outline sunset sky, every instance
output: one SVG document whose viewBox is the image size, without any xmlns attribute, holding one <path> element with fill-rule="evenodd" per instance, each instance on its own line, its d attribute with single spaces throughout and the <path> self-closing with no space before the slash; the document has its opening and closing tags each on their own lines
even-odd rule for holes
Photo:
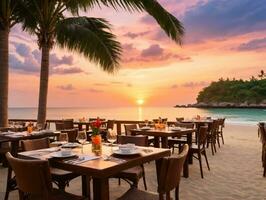
<svg viewBox="0 0 266 200">
<path fill-rule="evenodd" d="M 101 9 L 96 8 L 87 13 L 80 13 L 82 15 L 106 18 L 113 26 L 112 30 L 117 36 L 123 47 L 123 55 L 120 70 L 113 75 L 101 71 L 98 67 L 81 56 L 65 49 L 53 48 L 50 58 L 51 64 L 48 101 L 48 107 L 78 107 L 87 106 L 91 107 L 116 106 L 135 106 L 138 99 L 144 100 L 144 106 L 172 106 L 176 104 L 192 103 L 196 101 L 197 93 L 211 82 L 223 77 L 246 79 L 253 75 L 258 74 L 261 69 L 265 70 L 266 46 L 266 7 L 265 0 L 159 0 L 160 3 L 179 19 L 183 23 L 186 32 L 183 45 L 180 47 L 168 38 L 152 18 L 145 13 L 127 13 L 122 10 L 116 11 L 106 8 Z M 20 27 L 16 26 L 12 30 L 10 40 L 10 89 L 9 106 L 34 107 L 38 106 L 39 75 L 40 67 L 40 52 L 36 43 L 36 38 L 22 32 Z"/>
</svg>

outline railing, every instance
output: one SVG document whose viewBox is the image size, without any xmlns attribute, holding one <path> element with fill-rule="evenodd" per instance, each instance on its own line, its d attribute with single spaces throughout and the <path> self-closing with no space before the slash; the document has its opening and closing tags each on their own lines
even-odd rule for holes
<svg viewBox="0 0 266 200">
<path fill-rule="evenodd" d="M 115 120 L 114 123 L 116 126 L 118 136 L 119 135 L 123 134 L 122 133 L 122 125 L 127 124 L 136 124 L 145 123 L 145 121 L 133 120 Z M 9 119 L 9 121 L 16 122 L 37 122 L 37 120 L 35 119 Z M 50 127 L 50 124 L 53 123 L 62 122 L 62 120 L 56 119 L 49 119 L 45 121 L 48 123 L 48 127 Z M 79 124 L 79 122 L 78 121 L 74 121 L 74 124 Z M 173 122 L 168 122 L 169 124 L 171 123 L 175 123 Z"/>
</svg>

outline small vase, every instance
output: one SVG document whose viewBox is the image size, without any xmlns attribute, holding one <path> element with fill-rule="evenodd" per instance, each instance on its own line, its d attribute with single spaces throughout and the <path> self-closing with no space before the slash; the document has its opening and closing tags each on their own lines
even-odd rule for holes
<svg viewBox="0 0 266 200">
<path fill-rule="evenodd" d="M 101 155 L 102 151 L 102 138 L 100 134 L 95 135 L 91 136 L 92 146 L 92 152 L 96 154 L 97 155 Z"/>
</svg>

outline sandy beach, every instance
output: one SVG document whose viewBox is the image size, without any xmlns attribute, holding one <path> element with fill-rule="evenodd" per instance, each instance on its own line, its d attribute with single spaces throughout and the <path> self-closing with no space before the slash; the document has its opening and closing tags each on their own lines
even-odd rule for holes
<svg viewBox="0 0 266 200">
<path fill-rule="evenodd" d="M 211 149 L 207 150 L 211 171 L 207 171 L 206 163 L 203 161 L 204 179 L 201 179 L 198 161 L 194 159 L 193 165 L 190 165 L 190 176 L 188 179 L 184 178 L 181 179 L 180 192 L 180 199 L 187 200 L 234 200 L 238 199 L 253 200 L 259 200 L 266 199 L 265 194 L 265 188 L 266 178 L 262 178 L 261 153 L 261 144 L 258 137 L 256 126 L 249 126 L 226 124 L 226 127 L 224 131 L 225 142 L 214 156 L 211 155 Z M 155 192 L 157 186 L 155 172 L 155 163 L 153 162 L 145 165 L 148 189 L 149 190 Z M 118 180 L 110 180 L 110 195 L 111 199 L 115 199 L 125 192 L 126 192 L 129 187 L 125 181 L 118 187 Z M 78 177 L 76 180 L 72 181 L 67 189 L 67 191 L 77 194 L 81 194 L 81 182 Z M 2 199 L 4 194 L 5 189 L 6 169 L 0 167 L 0 199 Z M 17 192 L 12 192 L 9 199 L 12 200 L 18 199 Z M 140 180 L 139 188 L 143 188 L 143 184 Z"/>
</svg>

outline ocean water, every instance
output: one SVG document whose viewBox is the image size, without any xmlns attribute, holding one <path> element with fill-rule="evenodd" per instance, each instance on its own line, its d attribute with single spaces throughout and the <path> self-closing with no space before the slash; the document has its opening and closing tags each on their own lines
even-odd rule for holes
<svg viewBox="0 0 266 200">
<path fill-rule="evenodd" d="M 183 117 L 188 119 L 196 116 L 197 115 L 203 116 L 220 117 L 225 117 L 227 123 L 247 125 L 254 125 L 261 121 L 266 121 L 266 109 L 210 109 L 188 108 L 161 107 L 160 107 L 116 107 L 112 108 L 48 108 L 47 113 L 47 119 L 54 119 L 71 118 L 78 119 L 83 117 L 88 118 L 93 118 L 98 116 L 102 118 L 110 119 L 123 120 L 141 120 L 158 118 L 160 116 L 169 120 L 175 120 L 176 117 Z M 9 119 L 36 119 L 37 113 L 37 108 L 9 108 Z"/>
</svg>

